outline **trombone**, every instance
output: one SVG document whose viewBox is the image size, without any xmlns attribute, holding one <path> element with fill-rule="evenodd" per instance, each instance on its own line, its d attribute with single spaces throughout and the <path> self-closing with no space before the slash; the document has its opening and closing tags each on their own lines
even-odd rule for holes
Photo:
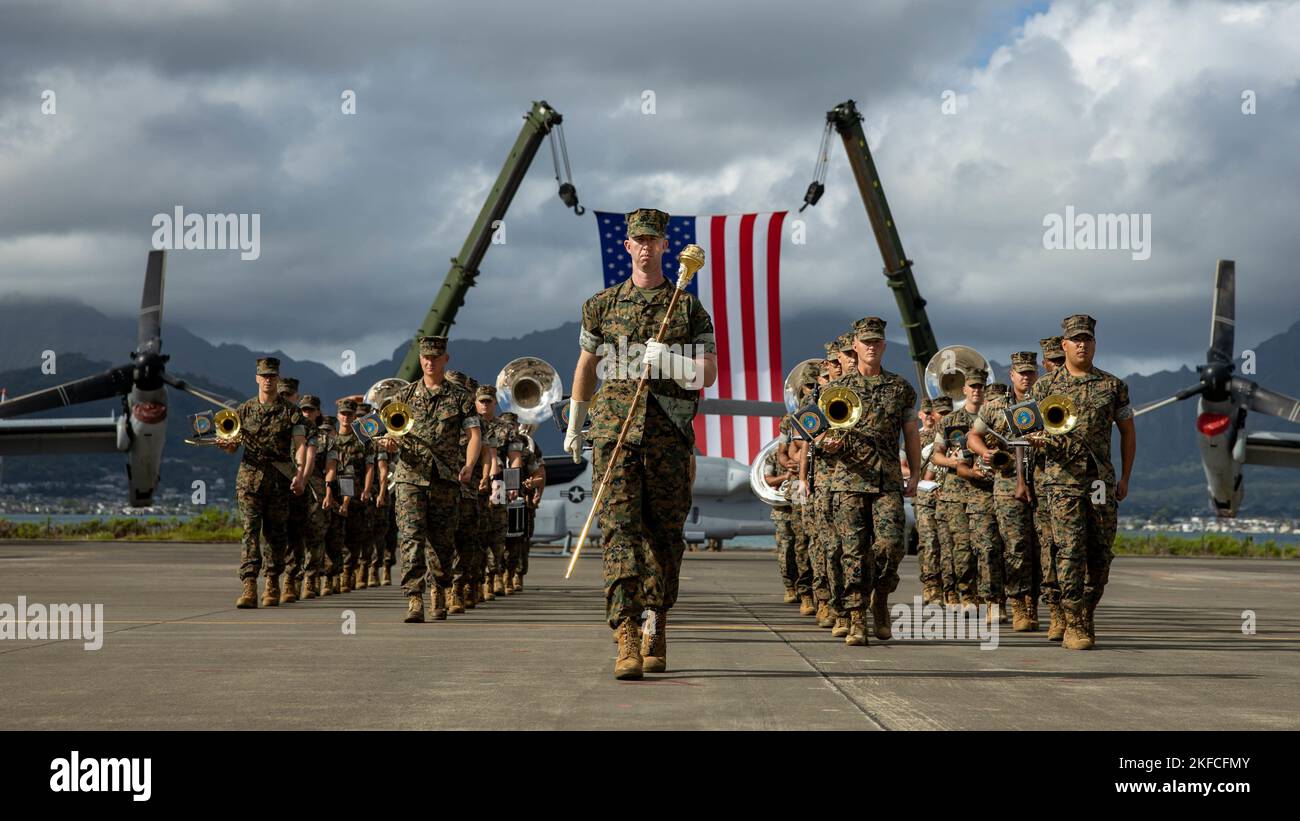
<svg viewBox="0 0 1300 821">
<path fill-rule="evenodd" d="M 188 444 L 200 446 L 230 444 L 238 441 L 241 425 L 237 411 L 227 408 L 216 412 L 202 412 L 191 417 L 191 422 L 196 438 L 183 440 Z"/>
</svg>

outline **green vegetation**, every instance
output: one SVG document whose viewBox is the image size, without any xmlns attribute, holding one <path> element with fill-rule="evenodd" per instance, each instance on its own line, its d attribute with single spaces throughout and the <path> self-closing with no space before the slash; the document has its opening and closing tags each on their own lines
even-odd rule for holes
<svg viewBox="0 0 1300 821">
<path fill-rule="evenodd" d="M 174 517 L 158 519 L 130 518 L 97 519 L 84 522 L 63 524 L 35 523 L 15 523 L 0 518 L 0 539 L 55 539 L 79 541 L 113 540 L 148 541 L 237 542 L 242 539 L 242 528 L 236 513 L 209 508 L 185 522 Z"/>
<path fill-rule="evenodd" d="M 1266 558 L 1297 558 L 1297 545 L 1282 543 L 1273 540 L 1257 541 L 1251 536 L 1240 537 L 1226 534 L 1207 533 L 1202 536 L 1179 537 L 1159 534 L 1135 535 L 1119 533 L 1113 550 L 1116 555 L 1161 556 L 1212 556 Z"/>
</svg>

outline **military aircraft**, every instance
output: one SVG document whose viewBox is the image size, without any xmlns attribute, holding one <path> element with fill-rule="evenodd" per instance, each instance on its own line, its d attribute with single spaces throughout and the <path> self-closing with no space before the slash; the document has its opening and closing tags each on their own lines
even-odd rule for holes
<svg viewBox="0 0 1300 821">
<path fill-rule="evenodd" d="M 1211 314 L 1210 343 L 1205 364 L 1197 366 L 1199 382 L 1163 399 L 1146 404 L 1135 411 L 1135 417 L 1198 395 L 1197 440 L 1207 481 L 1207 489 L 1216 514 L 1220 518 L 1235 518 L 1244 494 L 1242 466 L 1248 464 L 1300 468 L 1300 434 L 1276 432 L 1245 432 L 1249 410 L 1300 423 L 1300 401 L 1262 386 L 1251 380 L 1234 375 L 1235 299 L 1235 263 L 1231 260 L 1219 260 L 1216 271 L 1215 293 Z"/>
<path fill-rule="evenodd" d="M 161 328 L 166 260 L 165 251 L 157 250 L 149 252 L 142 298 L 136 348 L 130 355 L 130 362 L 103 372 L 0 402 L 0 455 L 99 453 L 121 452 L 127 454 L 128 506 L 149 507 L 158 483 L 167 418 L 166 384 L 222 407 L 234 407 L 230 400 L 210 394 L 165 373 L 168 356 L 161 354 Z M 114 397 L 122 396 L 122 414 L 96 418 L 32 419 L 13 420 L 12 417 Z"/>
</svg>

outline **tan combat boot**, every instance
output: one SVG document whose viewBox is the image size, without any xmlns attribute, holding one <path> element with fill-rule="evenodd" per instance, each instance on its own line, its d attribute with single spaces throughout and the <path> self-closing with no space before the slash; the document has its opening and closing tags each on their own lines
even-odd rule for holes
<svg viewBox="0 0 1300 821">
<path fill-rule="evenodd" d="M 834 638 L 842 638 L 848 635 L 850 628 L 850 618 L 846 615 L 835 615 L 831 635 Z"/>
<path fill-rule="evenodd" d="M 285 605 L 295 603 L 298 599 L 296 588 L 296 583 L 290 578 L 286 576 L 285 583 L 280 596 L 279 601 L 280 605 Z"/>
<path fill-rule="evenodd" d="M 1085 610 L 1085 627 L 1088 637 L 1092 640 L 1094 648 L 1096 644 L 1095 625 L 1094 617 L 1096 608 L 1096 602 L 1089 603 Z"/>
<path fill-rule="evenodd" d="M 932 603 L 941 602 L 943 598 L 940 590 L 932 586 L 927 586 L 923 588 L 922 599 L 923 605 Z"/>
<path fill-rule="evenodd" d="M 446 600 L 446 589 L 442 587 L 435 585 L 431 606 L 431 616 L 433 620 L 445 620 L 448 614 Z"/>
<path fill-rule="evenodd" d="M 484 581 L 482 585 L 482 601 L 493 601 L 497 598 L 493 591 L 493 584 L 490 578 Z"/>
<path fill-rule="evenodd" d="M 641 639 L 639 626 L 633 618 L 627 617 L 620 624 L 618 634 L 618 656 L 616 661 L 614 673 L 616 679 L 625 680 L 640 680 L 643 676 L 643 661 L 641 653 Z"/>
<path fill-rule="evenodd" d="M 280 594 L 279 583 L 279 577 L 274 575 L 267 575 L 263 596 L 261 603 L 262 607 L 278 606 Z"/>
<path fill-rule="evenodd" d="M 873 594 L 871 600 L 871 608 L 874 627 L 874 633 L 879 640 L 892 640 L 892 634 L 887 593 L 877 589 Z"/>
<path fill-rule="evenodd" d="M 977 595 L 963 596 L 962 607 L 963 611 L 972 614 L 977 612 L 979 604 L 982 603 L 980 597 Z"/>
<path fill-rule="evenodd" d="M 305 600 L 312 599 L 317 597 L 317 580 L 314 575 L 310 574 L 305 577 L 302 599 Z"/>
<path fill-rule="evenodd" d="M 794 588 L 787 586 L 784 593 L 783 602 L 785 604 L 797 603 L 799 599 L 797 594 Z"/>
<path fill-rule="evenodd" d="M 1047 637 L 1051 641 L 1062 641 L 1064 637 L 1066 627 L 1061 606 L 1059 602 L 1049 603 L 1050 620 Z"/>
<path fill-rule="evenodd" d="M 344 568 L 336 578 L 335 593 L 345 594 L 351 592 L 352 588 L 351 584 L 353 579 L 353 571 Z"/>
<path fill-rule="evenodd" d="M 1093 648 L 1094 644 L 1087 631 L 1085 613 L 1063 609 L 1065 620 L 1065 629 L 1062 646 L 1071 650 L 1089 650 Z"/>
<path fill-rule="evenodd" d="M 362 590 L 367 588 L 366 575 L 366 567 L 359 565 L 355 570 L 355 581 L 353 587 L 357 590 Z"/>
<path fill-rule="evenodd" d="M 654 610 L 641 627 L 641 654 L 643 658 L 642 667 L 644 673 L 661 673 L 666 672 L 667 620 L 667 612 Z"/>
<path fill-rule="evenodd" d="M 1039 623 L 1037 601 L 1036 597 L 1032 594 L 1028 594 L 1023 597 L 1023 604 L 1027 620 L 1029 621 L 1030 627 L 1031 632 L 1039 630 Z"/>
<path fill-rule="evenodd" d="M 824 628 L 831 628 L 834 624 L 834 614 L 826 601 L 819 601 L 817 612 L 817 626 Z"/>
<path fill-rule="evenodd" d="M 1032 630 L 1031 622 L 1028 619 L 1023 599 L 1023 597 L 1013 597 L 1010 602 L 1012 624 L 1014 632 L 1027 632 Z"/>
<path fill-rule="evenodd" d="M 851 611 L 849 617 L 849 630 L 844 642 L 848 646 L 867 646 L 869 642 L 866 629 L 866 608 L 860 607 Z"/>
<path fill-rule="evenodd" d="M 447 610 L 449 614 L 463 614 L 465 610 L 462 594 L 462 585 L 458 583 L 453 583 L 448 592 Z"/>
<path fill-rule="evenodd" d="M 502 580 L 503 572 L 493 574 L 491 579 L 492 591 L 495 595 L 505 595 L 504 585 Z"/>
<path fill-rule="evenodd" d="M 986 612 L 986 625 L 991 626 L 992 624 L 1001 622 L 1001 615 L 999 602 L 994 600 L 987 605 Z"/>
<path fill-rule="evenodd" d="M 514 592 L 512 584 L 510 582 L 510 577 L 508 571 L 502 571 L 498 576 L 498 583 L 500 587 L 499 591 L 502 595 L 509 596 L 513 595 Z"/>
<path fill-rule="evenodd" d="M 816 607 L 813 598 L 811 594 L 805 594 L 800 597 L 800 607 L 799 614 L 805 616 L 816 615 Z"/>
<path fill-rule="evenodd" d="M 379 586 L 379 581 L 377 569 L 373 566 L 368 569 L 367 584 L 370 587 L 375 587 Z"/>
<path fill-rule="evenodd" d="M 523 575 L 519 572 L 514 572 L 511 585 L 514 592 L 522 592 L 523 588 Z"/>
<path fill-rule="evenodd" d="M 961 603 L 958 594 L 954 591 L 951 590 L 946 592 L 944 601 L 946 606 L 951 607 L 959 607 Z"/>
<path fill-rule="evenodd" d="M 473 609 L 477 605 L 476 585 L 470 582 L 462 582 L 462 597 L 466 610 Z"/>
<path fill-rule="evenodd" d="M 425 620 L 425 614 L 422 594 L 410 594 L 408 597 L 408 611 L 404 621 L 407 623 L 423 623 Z"/>
<path fill-rule="evenodd" d="M 257 606 L 257 582 L 255 577 L 249 577 L 241 580 L 242 584 L 242 592 L 236 601 L 236 607 L 240 609 L 255 609 Z"/>
<path fill-rule="evenodd" d="M 391 569 L 390 565 L 384 565 L 382 572 L 382 580 L 381 582 L 382 586 L 392 586 Z"/>
</svg>

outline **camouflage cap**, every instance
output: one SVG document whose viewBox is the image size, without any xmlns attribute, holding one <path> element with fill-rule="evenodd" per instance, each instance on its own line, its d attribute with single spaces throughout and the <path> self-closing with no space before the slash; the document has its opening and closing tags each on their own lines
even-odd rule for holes
<svg viewBox="0 0 1300 821">
<path fill-rule="evenodd" d="M 1008 384 L 997 382 L 994 382 L 986 384 L 986 396 L 995 396 L 1006 395 L 1008 392 Z"/>
<path fill-rule="evenodd" d="M 883 340 L 886 322 L 883 318 L 875 316 L 867 316 L 854 323 L 852 331 L 854 338 L 862 340 Z"/>
<path fill-rule="evenodd" d="M 443 336 L 424 336 L 419 338 L 418 342 L 420 355 L 427 356 L 439 356 L 445 353 L 447 349 L 447 337 Z"/>
<path fill-rule="evenodd" d="M 281 376 L 278 383 L 277 390 L 277 394 L 285 395 L 296 394 L 299 390 L 299 381 L 297 378 Z"/>
<path fill-rule="evenodd" d="M 1045 360 L 1059 358 L 1063 358 L 1064 354 L 1062 346 L 1062 336 L 1054 336 L 1040 339 L 1040 346 Z"/>
<path fill-rule="evenodd" d="M 369 403 L 361 402 L 356 404 L 357 413 L 361 415 L 367 415 L 374 409 Z"/>
<path fill-rule="evenodd" d="M 1063 331 L 1062 335 L 1064 339 L 1071 339 L 1076 336 L 1083 335 L 1093 336 L 1096 323 L 1095 319 L 1085 314 L 1076 314 L 1065 318 L 1061 323 Z"/>
<path fill-rule="evenodd" d="M 945 395 L 933 399 L 932 404 L 933 410 L 942 413 L 950 413 L 953 409 L 953 401 L 951 397 Z"/>
<path fill-rule="evenodd" d="M 357 404 L 354 398 L 349 397 L 346 397 L 336 400 L 337 413 L 345 413 L 355 414 L 357 410 Z"/>
<path fill-rule="evenodd" d="M 507 411 L 498 417 L 502 422 L 510 424 L 518 424 L 518 417 L 516 413 Z"/>
<path fill-rule="evenodd" d="M 496 400 L 496 388 L 491 385 L 479 385 L 475 390 L 475 398 L 478 400 L 486 398 Z"/>
<path fill-rule="evenodd" d="M 650 208 L 640 208 L 626 215 L 627 237 L 632 238 L 637 236 L 650 235 L 661 238 L 666 237 L 666 230 L 670 216 L 662 211 Z"/>
<path fill-rule="evenodd" d="M 977 368 L 973 368 L 965 372 L 965 384 L 969 386 L 972 385 L 987 385 L 989 375 L 987 371 Z"/>
<path fill-rule="evenodd" d="M 933 400 L 929 398 L 925 398 L 921 400 L 920 407 L 920 412 L 931 412 L 933 409 Z"/>
<path fill-rule="evenodd" d="M 837 361 L 836 353 L 838 349 L 837 340 L 830 341 L 823 346 L 825 351 L 825 361 Z"/>
<path fill-rule="evenodd" d="M 256 360 L 256 375 L 279 375 L 280 361 L 277 357 L 263 357 Z"/>
<path fill-rule="evenodd" d="M 1036 373 L 1038 369 L 1037 362 L 1037 353 L 1032 351 L 1019 351 L 1011 354 L 1011 368 L 1012 372 L 1032 372 Z"/>
<path fill-rule="evenodd" d="M 320 410 L 320 399 L 318 396 L 310 394 L 305 394 L 300 397 L 299 405 L 300 409 L 311 409 Z"/>
<path fill-rule="evenodd" d="M 332 415 L 322 415 L 318 421 L 318 428 L 329 428 L 337 425 L 338 420 L 336 416 Z"/>
<path fill-rule="evenodd" d="M 852 332 L 847 332 L 838 337 L 836 341 L 837 351 L 842 352 L 854 352 L 853 343 L 854 338 Z"/>
</svg>

